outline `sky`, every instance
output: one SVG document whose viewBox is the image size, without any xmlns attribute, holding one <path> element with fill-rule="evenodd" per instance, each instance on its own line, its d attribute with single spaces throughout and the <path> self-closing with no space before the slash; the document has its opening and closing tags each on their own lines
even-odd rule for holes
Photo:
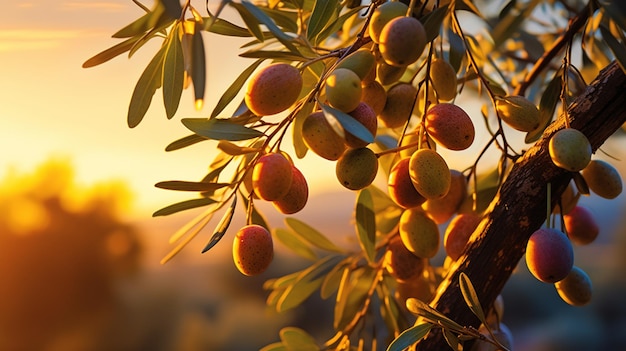
<svg viewBox="0 0 626 351">
<path fill-rule="evenodd" d="M 210 35 L 205 37 L 208 65 L 208 85 L 204 108 L 199 111 L 194 110 L 191 89 L 184 92 L 177 115 L 171 120 L 166 119 L 159 89 L 153 98 L 151 107 L 141 124 L 132 130 L 126 123 L 127 108 L 137 79 L 161 43 L 158 39 L 154 39 L 131 57 L 122 55 L 102 65 L 86 69 L 81 67 L 83 61 L 120 41 L 110 37 L 113 33 L 141 15 L 143 11 L 129 0 L 115 0 L 98 2 L 84 0 L 55 2 L 35 0 L 6 3 L 0 16 L 0 176 L 10 170 L 26 172 L 51 157 L 66 159 L 74 166 L 77 180 L 86 184 L 114 179 L 126 181 L 134 195 L 134 204 L 141 213 L 152 212 L 171 203 L 188 199 L 196 195 L 157 189 L 153 184 L 165 180 L 198 180 L 205 175 L 208 166 L 215 155 L 215 143 L 203 143 L 170 153 L 163 151 L 169 143 L 191 133 L 179 122 L 182 117 L 207 117 L 221 95 L 249 60 L 237 57 L 242 41 Z M 312 170 L 330 168 L 330 163 L 319 158 L 301 166 Z M 317 184 L 322 187 L 329 182 L 321 180 Z"/>
<path fill-rule="evenodd" d="M 111 179 L 122 180 L 128 184 L 134 194 L 134 202 L 138 211 L 145 215 L 171 203 L 188 199 L 196 195 L 156 189 L 153 184 L 165 180 L 199 180 L 206 172 L 208 165 L 215 155 L 215 143 L 202 143 L 189 148 L 168 153 L 163 150 L 169 143 L 191 133 L 179 122 L 182 117 L 207 117 L 223 92 L 251 59 L 244 59 L 237 56 L 244 41 L 206 34 L 208 88 L 203 110 L 194 110 L 191 89 L 184 92 L 177 115 L 171 120 L 166 120 L 159 89 L 153 98 L 151 107 L 141 124 L 132 130 L 127 126 L 126 119 L 128 104 L 138 78 L 161 43 L 158 38 L 151 41 L 130 58 L 124 54 L 102 65 L 86 69 L 80 67 L 85 60 L 120 41 L 110 37 L 113 33 L 144 13 L 130 0 L 91 1 L 83 0 L 54 2 L 35 0 L 6 3 L 0 16 L 0 176 L 9 169 L 26 172 L 51 157 L 68 159 L 75 168 L 77 180 L 88 184 Z M 333 162 L 314 156 L 296 161 L 296 165 L 307 175 L 310 187 L 317 191 L 342 190 L 335 179 Z"/>
<path fill-rule="evenodd" d="M 85 60 L 120 41 L 110 37 L 113 33 L 144 13 L 130 0 L 91 1 L 83 0 L 53 2 L 34 0 L 6 3 L 0 13 L 0 177 L 9 170 L 29 171 L 50 157 L 66 159 L 74 165 L 77 180 L 87 184 L 114 179 L 126 182 L 134 194 L 134 206 L 143 216 L 174 202 L 190 199 L 194 194 L 157 189 L 153 184 L 166 180 L 198 180 L 205 175 L 209 164 L 216 154 L 214 142 L 203 143 L 173 152 L 164 152 L 167 144 L 191 133 L 179 122 L 184 117 L 207 117 L 223 92 L 250 60 L 238 57 L 239 46 L 246 41 L 206 34 L 208 80 L 204 108 L 198 112 L 194 108 L 191 89 L 184 92 L 178 112 L 172 120 L 166 119 L 159 90 L 154 96 L 151 107 L 141 124 L 132 129 L 127 126 L 126 117 L 129 101 L 138 78 L 162 42 L 155 38 L 131 57 L 122 55 L 102 65 L 86 69 L 81 67 Z M 307 177 L 313 192 L 342 190 L 335 178 L 334 164 L 315 155 L 294 161 Z M 451 153 L 441 150 L 452 165 L 461 160 L 472 160 L 467 156 L 482 149 L 481 136 L 477 135 L 475 144 L 467 151 Z M 609 154 L 617 154 L 621 147 L 604 145 Z M 469 105 L 463 105 L 471 115 L 480 113 Z M 624 161 L 614 163 L 619 168 L 624 168 Z"/>
</svg>

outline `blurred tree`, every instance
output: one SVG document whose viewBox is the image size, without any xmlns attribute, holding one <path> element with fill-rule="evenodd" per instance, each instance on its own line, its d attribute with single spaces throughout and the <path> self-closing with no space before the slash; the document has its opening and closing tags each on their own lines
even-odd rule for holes
<svg viewBox="0 0 626 351">
<path fill-rule="evenodd" d="M 115 279 L 137 273 L 141 249 L 136 229 L 120 220 L 120 209 L 127 207 L 128 190 L 120 184 L 112 183 L 98 185 L 82 190 L 75 184 L 71 167 L 66 161 L 52 160 L 40 166 L 32 175 L 10 172 L 0 184 L 0 293 L 0 348 L 6 350 L 41 350 L 93 348 L 94 333 L 102 329 L 113 311 Z"/>
</svg>

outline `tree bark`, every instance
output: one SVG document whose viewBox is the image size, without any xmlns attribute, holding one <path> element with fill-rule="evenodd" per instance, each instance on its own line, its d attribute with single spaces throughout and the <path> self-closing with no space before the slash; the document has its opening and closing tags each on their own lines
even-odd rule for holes
<svg viewBox="0 0 626 351">
<path fill-rule="evenodd" d="M 497 195 L 491 203 L 482 222 L 472 236 L 463 256 L 459 258 L 439 287 L 431 305 L 461 325 L 479 328 L 480 322 L 467 307 L 460 290 L 458 282 L 460 272 L 467 274 L 474 286 L 482 306 L 486 309 L 492 305 L 525 252 L 527 242 L 531 234 L 542 226 L 546 219 L 547 187 L 551 183 L 552 197 L 552 208 L 556 205 L 558 198 L 572 178 L 573 174 L 554 165 L 549 156 L 548 145 L 551 136 L 565 126 L 565 118 L 560 118 L 548 127 L 541 139 L 516 162 Z M 582 95 L 578 97 L 568 110 L 570 126 L 583 132 L 588 138 L 595 152 L 626 120 L 626 75 L 614 61 L 599 74 Z M 415 346 L 417 350 L 450 350 L 439 328 L 435 329 Z"/>
</svg>

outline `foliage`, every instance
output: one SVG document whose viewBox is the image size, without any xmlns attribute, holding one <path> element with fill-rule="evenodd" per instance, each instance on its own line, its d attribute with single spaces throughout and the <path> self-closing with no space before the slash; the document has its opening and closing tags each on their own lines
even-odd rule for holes
<svg viewBox="0 0 626 351">
<path fill-rule="evenodd" d="M 190 1 L 160 0 L 150 9 L 136 2 L 146 13 L 113 35 L 123 41 L 85 61 L 84 67 L 96 66 L 126 52 L 130 56 L 151 39 L 159 38 L 163 43 L 140 77 L 130 100 L 127 119 L 131 128 L 140 124 L 157 90 L 161 89 L 166 118 L 175 116 L 183 89 L 192 85 L 197 108 L 201 108 L 207 88 L 205 49 L 203 36 L 207 33 L 247 39 L 239 56 L 252 59 L 250 65 L 235 77 L 207 118 L 184 118 L 180 121 L 193 133 L 167 145 L 168 152 L 208 141 L 215 141 L 218 151 L 201 181 L 165 181 L 157 184 L 159 188 L 199 193 L 198 197 L 162 208 L 153 214 L 157 217 L 204 206 L 205 211 L 173 235 L 170 241 L 179 244 L 162 261 L 167 262 L 198 234 L 218 212 L 222 216 L 204 251 L 208 251 L 224 237 L 240 202 L 248 223 L 269 226 L 255 205 L 254 191 L 246 183 L 258 158 L 268 152 L 281 151 L 281 142 L 291 139 L 297 158 L 314 157 L 302 137 L 302 126 L 307 116 L 320 109 L 336 133 L 342 136 L 351 134 L 375 151 L 384 177 L 400 158 L 418 148 L 436 148 L 422 117 L 428 106 L 440 102 L 432 83 L 430 67 L 434 58 L 442 58 L 451 65 L 459 80 L 454 104 L 470 100 L 480 101 L 481 115 L 471 117 L 475 125 L 482 125 L 487 136 L 473 153 L 472 165 L 462 171 L 469 186 L 439 225 L 461 211 L 483 213 L 505 179 L 509 168 L 560 114 L 566 119 L 567 106 L 584 90 L 586 82 L 613 59 L 626 69 L 625 33 L 626 11 L 618 1 L 426 1 L 403 1 L 412 6 L 405 15 L 417 18 L 423 26 L 428 45 L 417 61 L 405 67 L 386 89 L 397 83 L 410 83 L 419 91 L 401 128 L 389 128 L 379 124 L 375 134 L 349 113 L 330 106 L 324 96 L 326 77 L 352 53 L 363 48 L 377 55 L 377 70 L 382 68 L 378 43 L 373 43 L 367 29 L 373 13 L 386 1 L 317 1 L 311 0 L 221 1 L 215 13 L 209 10 L 207 0 L 206 17 Z M 440 267 L 426 259 L 425 268 L 408 282 L 397 278 L 390 266 L 390 243 L 397 235 L 403 209 L 385 191 L 373 184 L 358 191 L 354 209 L 355 231 L 361 250 L 353 251 L 337 246 L 324 234 L 295 217 L 285 217 L 286 228 L 274 228 L 273 237 L 313 263 L 306 269 L 267 281 L 267 304 L 280 312 L 295 308 L 314 293 L 335 301 L 333 326 L 337 333 L 320 345 L 305 331 L 293 327 L 281 330 L 280 341 L 263 350 L 372 348 L 391 341 L 388 350 L 400 350 L 415 343 L 435 328 L 442 328 L 452 349 L 461 349 L 465 339 L 486 338 L 476 331 L 458 324 L 427 305 L 436 286 L 454 263 L 449 257 Z M 240 94 L 249 78 L 268 64 L 280 62 L 296 66 L 304 81 L 298 100 L 281 117 L 255 115 L 248 110 Z M 521 132 L 506 125 L 497 106 L 513 95 L 522 95 L 538 108 L 538 127 Z M 493 306 L 481 306 L 469 278 L 462 274 L 459 283 L 468 306 L 484 325 Z M 230 20 L 221 15 L 226 7 L 239 17 Z M 578 176 L 578 193 L 589 194 Z M 497 155 L 495 164 L 484 157 L 491 153 Z M 424 209 L 433 208 L 435 200 L 428 199 Z M 229 106 L 235 110 L 235 114 L 223 116 Z"/>
<path fill-rule="evenodd" d="M 113 321 L 110 314 L 117 306 L 116 284 L 120 280 L 135 276 L 140 270 L 142 254 L 142 240 L 137 228 L 121 219 L 121 215 L 128 207 L 128 190 L 124 183 L 109 181 L 85 187 L 75 180 L 72 166 L 64 159 L 51 159 L 42 164 L 33 172 L 26 174 L 12 170 L 3 177 L 0 186 L 0 245 L 3 254 L 0 263 L 0 279 L 3 283 L 0 296 L 3 301 L 11 301 L 0 306 L 0 340 L 3 349 L 48 349 L 56 347 L 101 348 L 98 329 Z M 73 343 L 62 339 L 68 334 L 73 336 Z"/>
</svg>

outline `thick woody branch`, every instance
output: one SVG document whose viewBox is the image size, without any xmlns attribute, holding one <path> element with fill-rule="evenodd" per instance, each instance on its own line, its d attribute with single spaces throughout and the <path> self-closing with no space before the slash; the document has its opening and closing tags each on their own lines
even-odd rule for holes
<svg viewBox="0 0 626 351">
<path fill-rule="evenodd" d="M 502 290 L 513 270 L 524 255 L 527 242 L 531 234 L 545 223 L 548 183 L 552 186 L 552 207 L 554 207 L 560 195 L 571 179 L 572 173 L 556 167 L 551 161 L 548 150 L 550 136 L 565 126 L 565 118 L 560 118 L 547 129 L 542 138 L 517 161 L 489 208 L 485 217 L 471 238 L 464 254 L 450 270 L 449 274 L 439 286 L 438 293 L 430 304 L 460 324 L 466 326 L 478 327 L 480 323 L 468 308 L 465 303 L 458 285 L 459 274 L 463 272 L 468 275 L 475 287 L 483 307 L 488 308 Z M 626 76 L 615 62 L 602 71 L 581 96 L 569 107 L 570 125 L 586 134 L 595 152 L 626 120 Z M 416 346 L 416 350 L 444 350 L 448 348 L 440 330 L 434 330 Z"/>
</svg>

